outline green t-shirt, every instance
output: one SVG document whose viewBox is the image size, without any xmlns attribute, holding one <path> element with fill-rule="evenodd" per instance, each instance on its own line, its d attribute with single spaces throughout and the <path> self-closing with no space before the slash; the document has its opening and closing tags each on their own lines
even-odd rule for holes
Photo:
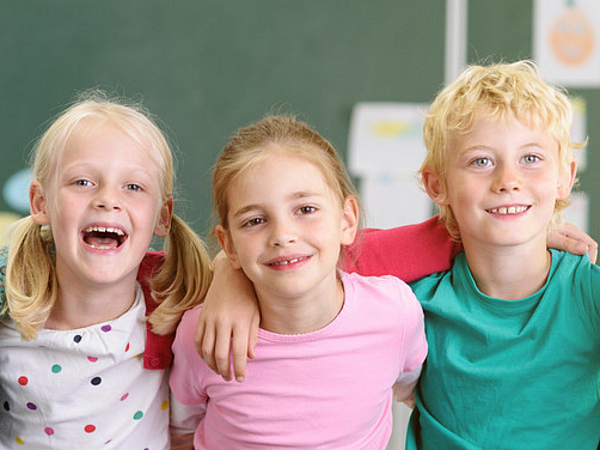
<svg viewBox="0 0 600 450">
<path fill-rule="evenodd" d="M 455 449 L 484 450 L 524 450 L 528 449 L 595 450 L 600 439 L 599 375 L 600 371 L 600 268 L 590 263 L 588 258 L 551 250 L 552 263 L 547 282 L 539 292 L 525 299 L 509 301 L 488 297 L 479 291 L 469 270 L 465 255 L 458 255 L 451 270 L 421 279 L 411 285 L 425 312 L 426 329 L 429 351 L 417 392 L 417 407 L 411 418 L 407 440 L 407 450 L 450 450 Z"/>
</svg>

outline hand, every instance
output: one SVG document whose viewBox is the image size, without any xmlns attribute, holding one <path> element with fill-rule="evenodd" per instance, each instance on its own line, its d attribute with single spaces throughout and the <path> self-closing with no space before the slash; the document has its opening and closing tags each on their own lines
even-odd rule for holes
<svg viewBox="0 0 600 450">
<path fill-rule="evenodd" d="M 547 244 L 548 248 L 554 248 L 578 255 L 589 254 L 589 258 L 592 263 L 595 263 L 598 255 L 598 243 L 588 235 L 570 223 L 563 223 L 557 228 L 550 230 L 547 236 Z"/>
<path fill-rule="evenodd" d="M 259 313 L 256 297 L 251 283 L 242 271 L 234 268 L 222 251 L 214 259 L 214 276 L 210 287 L 205 298 L 199 318 L 195 342 L 197 351 L 210 368 L 227 381 L 231 381 L 232 375 L 230 360 L 230 348 L 233 356 L 233 372 L 237 381 L 242 382 L 245 377 L 246 364 L 247 358 L 254 358 L 254 348 L 258 339 Z"/>
</svg>

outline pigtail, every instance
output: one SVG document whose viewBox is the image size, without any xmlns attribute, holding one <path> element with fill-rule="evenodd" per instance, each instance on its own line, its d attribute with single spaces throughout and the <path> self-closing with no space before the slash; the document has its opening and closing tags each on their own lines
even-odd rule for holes
<svg viewBox="0 0 600 450">
<path fill-rule="evenodd" d="M 9 312 L 19 331 L 25 340 L 33 339 L 46 322 L 58 295 L 58 288 L 54 260 L 50 247 L 52 240 L 50 232 L 34 222 L 30 216 L 16 222 L 12 228 L 6 276 L 6 293 Z"/>
<path fill-rule="evenodd" d="M 204 244 L 195 232 L 181 219 L 173 214 L 170 230 L 167 239 L 167 248 L 165 254 L 165 260 L 159 271 L 151 278 L 150 285 L 154 299 L 159 305 L 148 319 L 152 325 L 152 329 L 156 334 L 165 335 L 174 331 L 183 313 L 202 302 L 212 279 L 212 263 L 209 257 Z"/>
</svg>

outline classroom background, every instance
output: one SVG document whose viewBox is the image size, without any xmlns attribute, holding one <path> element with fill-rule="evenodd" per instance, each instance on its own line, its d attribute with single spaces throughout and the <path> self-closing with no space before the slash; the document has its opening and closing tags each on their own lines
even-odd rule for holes
<svg viewBox="0 0 600 450">
<path fill-rule="evenodd" d="M 464 63 L 507 61 L 533 57 L 534 0 L 406 0 L 173 0 L 23 0 L 2 3 L 0 10 L 0 158 L 0 226 L 28 213 L 27 187 L 31 177 L 26 169 L 29 152 L 49 120 L 63 109 L 80 90 L 96 87 L 142 102 L 162 123 L 178 152 L 178 212 L 205 238 L 210 226 L 210 172 L 216 156 L 235 130 L 272 112 L 296 113 L 331 141 L 345 159 L 349 160 L 350 127 L 357 105 L 382 103 L 427 104 Z M 595 176 L 600 168 L 600 87 L 592 85 L 569 88 L 569 92 L 583 100 L 587 134 L 586 164 L 576 189 L 585 197 L 583 226 L 593 238 L 600 240 L 600 177 Z M 410 207 L 403 187 L 386 191 L 385 203 Z M 577 7 L 577 1 L 543 0 L 566 7 Z M 389 448 L 400 448 L 401 424 Z M 407 220 L 400 214 L 393 224 L 400 225 Z M 378 226 L 377 217 L 369 217 L 368 225 Z M 360 187 L 363 174 L 354 172 Z"/>
</svg>

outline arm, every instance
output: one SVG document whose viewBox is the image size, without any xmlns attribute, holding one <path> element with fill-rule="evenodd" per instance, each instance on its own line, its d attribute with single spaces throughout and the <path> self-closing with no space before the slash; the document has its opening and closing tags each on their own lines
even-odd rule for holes
<svg viewBox="0 0 600 450">
<path fill-rule="evenodd" d="M 205 298 L 198 322 L 198 326 L 196 334 L 196 347 L 201 356 L 211 369 L 219 374 L 227 381 L 231 381 L 230 347 L 232 351 L 234 372 L 236 380 L 240 382 L 244 380 L 247 357 L 253 358 L 258 334 L 259 318 L 258 305 L 252 284 L 241 270 L 233 268 L 225 254 L 221 251 L 214 260 L 214 278 Z"/>
<path fill-rule="evenodd" d="M 354 246 L 345 266 L 345 270 L 349 272 L 357 272 L 363 275 L 394 275 L 407 283 L 431 274 L 449 269 L 454 256 L 461 251 L 460 245 L 452 240 L 443 224 L 436 216 L 422 223 L 385 230 L 364 230 Z"/>
<path fill-rule="evenodd" d="M 595 264 L 598 253 L 598 243 L 588 235 L 573 225 L 568 223 L 562 223 L 557 229 L 552 230 L 548 233 L 547 242 L 548 247 L 566 251 L 573 254 L 582 255 L 588 253 L 591 262 Z"/>
<path fill-rule="evenodd" d="M 171 417 L 170 422 L 171 446 L 171 450 L 194 450 L 193 444 L 194 434 L 197 428 L 198 423 L 201 421 L 205 414 L 206 409 L 206 405 L 187 405 L 180 403 L 171 393 L 170 410 Z"/>
<path fill-rule="evenodd" d="M 422 370 L 422 366 L 419 366 L 417 369 L 401 374 L 393 386 L 394 397 L 396 401 L 405 403 L 411 409 L 415 407 L 414 392 Z"/>
<path fill-rule="evenodd" d="M 351 254 L 346 261 L 345 270 L 349 272 L 357 272 L 363 275 L 393 275 L 409 283 L 430 274 L 449 269 L 455 255 L 463 250 L 461 245 L 450 238 L 443 223 L 436 216 L 422 223 L 385 230 L 365 229 L 352 249 Z M 588 235 L 571 224 L 563 224 L 558 228 L 548 233 L 547 246 L 579 255 L 588 253 L 591 262 L 595 263 L 598 251 L 598 244 Z"/>
</svg>

